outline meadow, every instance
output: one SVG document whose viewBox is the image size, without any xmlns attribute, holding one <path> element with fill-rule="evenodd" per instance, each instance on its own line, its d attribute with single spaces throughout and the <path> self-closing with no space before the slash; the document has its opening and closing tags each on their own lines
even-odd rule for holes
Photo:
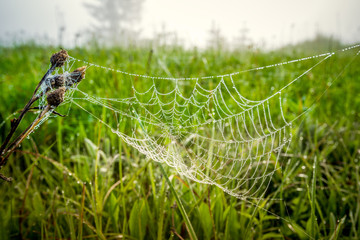
<svg viewBox="0 0 360 240">
<path fill-rule="evenodd" d="M 291 144 L 286 152 L 280 157 L 281 171 L 275 171 L 270 186 L 262 199 L 253 203 L 232 197 L 215 186 L 197 183 L 182 176 L 165 164 L 162 165 L 176 193 L 172 192 L 158 163 L 146 157 L 125 143 L 101 123 L 75 106 L 60 106 L 58 111 L 68 116 L 50 118 L 24 141 L 1 170 L 2 174 L 13 178 L 12 183 L 0 181 L 0 239 L 193 239 L 175 197 L 180 199 L 198 239 L 360 239 L 360 182 L 359 178 L 360 142 L 360 61 L 357 48 L 336 55 L 307 74 L 299 81 L 292 85 L 287 96 L 294 118 L 314 103 L 314 108 L 296 121 Z M 128 72 L 159 76 L 183 77 L 217 75 L 306 57 L 336 49 L 306 49 L 299 47 L 269 51 L 251 49 L 227 51 L 219 49 L 191 50 L 176 46 L 158 47 L 152 50 L 146 47 L 103 47 L 96 44 L 90 46 L 68 49 L 70 56 Z M 4 140 L 10 128 L 10 121 L 29 99 L 39 81 L 49 67 L 49 57 L 59 48 L 27 43 L 10 47 L 0 47 L 0 143 Z M 316 59 L 264 71 L 256 71 L 242 75 L 240 85 L 243 93 L 251 99 L 265 98 L 316 63 Z M 114 72 L 102 72 L 91 66 L 78 89 L 96 96 L 115 97 L 130 87 Z M 28 114 L 21 124 L 20 130 L 24 130 L 37 115 Z M 89 103 L 89 109 L 102 112 Z M 206 84 L 216 84 L 210 79 Z"/>
</svg>

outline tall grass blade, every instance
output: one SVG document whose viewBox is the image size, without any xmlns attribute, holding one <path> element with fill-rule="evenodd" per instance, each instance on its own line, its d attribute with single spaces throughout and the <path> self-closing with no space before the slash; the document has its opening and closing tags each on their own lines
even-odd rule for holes
<svg viewBox="0 0 360 240">
<path fill-rule="evenodd" d="M 169 186 L 171 191 L 175 198 L 180 211 L 183 217 L 188 231 L 191 239 L 193 240 L 197 240 L 197 236 L 189 219 L 187 215 L 184 207 L 178 195 L 172 185 L 161 163 L 159 163 L 159 167 Z"/>
</svg>

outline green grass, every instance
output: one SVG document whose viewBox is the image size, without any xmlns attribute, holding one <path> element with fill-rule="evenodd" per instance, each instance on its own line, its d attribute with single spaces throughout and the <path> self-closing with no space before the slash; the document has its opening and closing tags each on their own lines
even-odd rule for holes
<svg viewBox="0 0 360 240">
<path fill-rule="evenodd" d="M 281 158 L 282 171 L 276 171 L 265 198 L 261 201 L 247 202 L 231 197 L 216 187 L 193 182 L 179 176 L 168 166 L 162 164 L 177 195 L 173 194 L 158 164 L 130 147 L 103 125 L 73 105 L 66 118 L 51 118 L 25 140 L 1 172 L 15 179 L 12 183 L 0 182 L 0 239 L 22 238 L 31 239 L 178 239 L 178 235 L 190 240 L 182 210 L 176 201 L 178 195 L 198 239 L 360 239 L 360 183 L 359 179 L 360 141 L 360 61 L 359 56 L 347 67 L 356 50 L 333 57 L 291 86 L 287 95 L 289 106 L 296 114 L 300 113 L 324 92 L 330 82 L 335 81 L 316 104 L 316 108 L 297 121 L 293 131 L 294 138 L 286 157 Z M 241 52 L 185 50 L 179 47 L 156 48 L 149 62 L 150 48 L 101 48 L 95 45 L 87 48 L 79 48 L 68 50 L 71 56 L 136 73 L 172 77 L 217 75 L 309 56 L 300 50 L 265 52 L 257 51 Z M 48 68 L 50 55 L 58 49 L 30 44 L 11 47 L 0 47 L 0 122 L 14 112 L 22 108 L 29 99 L 37 83 Z M 312 60 L 264 71 L 257 71 L 244 74 L 237 80 L 245 96 L 255 99 L 264 98 L 282 86 L 317 62 Z M 89 68 L 85 81 L 78 88 L 93 95 L 111 97 L 126 93 L 129 86 L 123 84 L 118 75 Z M 4 139 L 9 129 L 9 120 L 0 130 L 0 141 Z M 28 115 L 21 125 L 23 130 L 36 116 Z M 106 119 L 106 111 L 100 108 L 100 116 Z M 215 80 L 206 82 L 210 86 L 216 84 Z M 58 110 L 67 112 L 67 105 Z"/>
</svg>

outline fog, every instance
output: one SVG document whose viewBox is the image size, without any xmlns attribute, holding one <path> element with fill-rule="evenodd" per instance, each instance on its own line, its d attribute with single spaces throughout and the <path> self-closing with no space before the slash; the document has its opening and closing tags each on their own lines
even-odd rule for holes
<svg viewBox="0 0 360 240">
<path fill-rule="evenodd" d="M 273 48 L 295 43 L 314 38 L 318 33 L 338 39 L 347 44 L 360 42 L 360 21 L 358 11 L 360 7 L 360 0 L 313 0 L 293 1 L 279 0 L 269 1 L 263 0 L 247 1 L 225 0 L 220 1 L 210 0 L 184 0 L 180 1 L 166 0 L 147 0 L 135 8 L 140 17 L 138 21 L 132 21 L 130 27 L 138 33 L 134 40 L 160 38 L 168 44 L 176 43 L 188 46 L 206 47 L 209 43 L 210 31 L 214 32 L 230 45 L 242 44 Z M 85 4 L 97 5 L 101 1 L 84 1 L 56 0 L 48 1 L 34 0 L 30 1 L 22 0 L 14 0 L 10 1 L 0 0 L 0 40 L 2 44 L 8 44 L 14 41 L 22 41 L 28 39 L 33 39 L 41 43 L 57 44 L 67 46 L 73 46 L 87 42 L 91 34 L 99 32 L 94 26 L 101 26 L 101 22 L 95 17 L 91 15 Z M 107 41 L 101 35 L 98 40 Z"/>
</svg>

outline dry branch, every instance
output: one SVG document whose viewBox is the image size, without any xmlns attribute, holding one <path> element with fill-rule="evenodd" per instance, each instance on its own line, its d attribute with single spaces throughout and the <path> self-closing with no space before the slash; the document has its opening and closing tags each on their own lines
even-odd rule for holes
<svg viewBox="0 0 360 240">
<path fill-rule="evenodd" d="M 34 131 L 35 128 L 38 124 L 47 114 L 52 113 L 63 117 L 64 116 L 53 110 L 64 101 L 66 91 L 74 85 L 76 86 L 85 76 L 86 67 L 81 67 L 68 74 L 52 75 L 56 67 L 63 67 L 69 56 L 66 50 L 61 50 L 51 56 L 50 61 L 51 65 L 36 87 L 31 98 L 21 111 L 18 117 L 11 120 L 11 128 L 0 148 L 0 169 L 5 165 L 9 157 L 29 134 Z M 19 126 L 21 121 L 28 112 L 33 109 L 41 109 L 41 111 L 37 118 L 14 140 L 10 144 L 10 142 Z M 47 95 L 47 105 L 43 107 L 32 107 L 33 104 L 45 94 Z M 0 173 L 0 179 L 7 181 L 11 181 L 12 179 L 5 176 Z M 43 91 L 39 92 L 40 87 L 44 84 L 46 84 Z"/>
</svg>

